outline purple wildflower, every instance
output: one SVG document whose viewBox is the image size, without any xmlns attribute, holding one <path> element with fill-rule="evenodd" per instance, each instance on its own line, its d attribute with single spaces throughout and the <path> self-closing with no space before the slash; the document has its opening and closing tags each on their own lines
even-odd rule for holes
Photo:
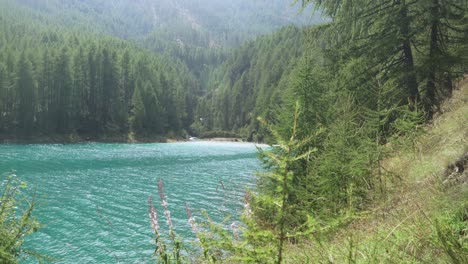
<svg viewBox="0 0 468 264">
<path fill-rule="evenodd" d="M 189 209 L 187 202 L 186 205 L 186 211 L 188 218 L 188 223 L 189 223 L 191 227 L 193 232 L 196 234 L 198 233 L 198 228 L 197 228 L 194 216 L 193 216 L 191 211 L 190 208 Z"/>
<path fill-rule="evenodd" d="M 153 204 L 153 199 L 151 195 L 150 195 L 148 199 L 149 209 L 149 215 L 151 222 L 152 227 L 155 234 L 158 234 L 159 232 L 158 216 Z"/>
<path fill-rule="evenodd" d="M 149 211 L 149 215 L 151 222 L 152 227 L 155 234 L 156 244 L 157 248 L 156 250 L 162 257 L 165 253 L 164 250 L 164 246 L 161 241 L 159 231 L 158 216 L 153 204 L 153 197 L 150 195 L 148 198 Z"/>
<path fill-rule="evenodd" d="M 158 192 L 160 196 L 161 201 L 164 201 L 165 200 L 164 187 L 162 179 L 159 179 L 158 186 Z"/>
<path fill-rule="evenodd" d="M 166 218 L 166 222 L 169 227 L 172 233 L 173 228 L 173 225 L 171 219 L 171 215 L 169 210 L 168 205 L 165 194 L 164 193 L 164 186 L 162 181 L 160 178 L 158 185 L 158 191 L 160 196 L 161 202 L 162 205 L 164 210 L 164 214 Z"/>
</svg>

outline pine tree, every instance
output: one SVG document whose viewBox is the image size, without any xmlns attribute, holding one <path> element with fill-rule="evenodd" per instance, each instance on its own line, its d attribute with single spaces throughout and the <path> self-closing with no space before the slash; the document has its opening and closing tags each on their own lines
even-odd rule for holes
<svg viewBox="0 0 468 264">
<path fill-rule="evenodd" d="M 96 135 L 99 133 L 99 123 L 100 119 L 99 114 L 100 116 L 99 102 L 102 98 L 99 92 L 98 69 L 98 61 L 96 57 L 97 49 L 95 45 L 92 45 L 89 49 L 87 58 L 89 86 L 89 94 L 88 98 L 89 98 L 87 102 L 89 111 L 89 120 L 90 132 Z"/>
<path fill-rule="evenodd" d="M 131 61 L 130 54 L 128 50 L 126 50 L 123 55 L 121 61 L 121 65 L 120 82 L 122 95 L 121 96 L 124 104 L 121 109 L 122 113 L 122 118 L 124 122 L 122 127 L 125 132 L 128 132 L 130 128 L 129 127 L 128 120 L 131 113 L 132 96 L 134 92 L 135 86 L 134 74 L 133 70 L 131 66 Z"/>
<path fill-rule="evenodd" d="M 72 116 L 70 117 L 71 121 L 71 126 L 78 132 L 82 132 L 86 131 L 86 121 L 89 115 L 89 111 L 87 103 L 89 99 L 89 85 L 87 75 L 86 66 L 87 68 L 85 53 L 83 47 L 80 47 L 74 58 L 73 63 L 73 81 L 71 101 L 73 112 Z"/>
<path fill-rule="evenodd" d="M 18 104 L 17 115 L 18 129 L 21 134 L 26 135 L 30 135 L 33 133 L 33 129 L 35 121 L 35 105 L 36 101 L 35 94 L 36 90 L 35 84 L 34 75 L 31 62 L 26 58 L 25 52 L 23 52 L 20 57 L 18 64 L 16 88 L 18 92 Z"/>
<path fill-rule="evenodd" d="M 51 122 L 51 109 L 53 102 L 53 86 L 54 88 L 53 79 L 53 61 L 54 55 L 48 50 L 50 49 L 45 49 L 42 55 L 41 62 L 41 69 L 40 73 L 38 77 L 39 81 L 38 88 L 38 119 L 42 132 L 50 132 Z"/>
<path fill-rule="evenodd" d="M 468 5 L 462 1 L 432 0 L 420 1 L 418 8 L 424 12 L 423 20 L 422 18 L 417 26 L 425 29 L 427 36 L 423 36 L 423 39 L 428 42 L 426 58 L 424 61 L 424 70 L 427 80 L 425 86 L 426 90 L 424 104 L 427 118 L 431 119 L 435 111 L 437 110 L 441 100 L 446 96 L 451 96 L 452 87 L 452 78 L 458 75 L 453 66 L 462 65 L 468 60 L 461 55 L 454 55 L 454 48 L 463 45 L 468 39 L 465 32 L 468 32 L 468 28 L 467 23 Z"/>
<path fill-rule="evenodd" d="M 350 1 L 338 1 L 334 0 L 318 1 L 303 0 L 303 5 L 313 1 L 317 8 L 323 9 L 325 14 L 331 17 L 334 21 L 326 27 L 324 36 L 327 40 L 328 49 L 341 53 L 337 55 L 345 62 L 353 58 L 366 58 L 366 69 L 343 83 L 353 83 L 358 87 L 362 82 L 354 82 L 354 77 L 369 76 L 375 76 L 380 69 L 389 75 L 400 80 L 401 86 L 405 92 L 406 101 L 411 104 L 420 101 L 413 48 L 411 44 L 415 39 L 414 28 L 414 18 L 408 12 L 414 1 L 408 4 L 405 0 L 389 1 L 370 1 L 366 0 Z"/>
<path fill-rule="evenodd" d="M 119 89 L 117 75 L 117 70 L 116 68 L 113 54 L 105 47 L 102 51 L 102 63 L 101 67 L 102 71 L 102 114 L 100 122 L 103 131 L 115 132 L 119 129 L 115 127 L 115 121 L 119 119 L 117 116 L 119 113 L 117 106 L 119 101 Z"/>
<path fill-rule="evenodd" d="M 58 56 L 56 60 L 54 75 L 54 86 L 53 95 L 54 99 L 53 116 L 55 117 L 56 125 L 56 131 L 60 133 L 67 133 L 71 132 L 71 125 L 70 118 L 74 109 L 72 109 L 71 99 L 72 93 L 72 84 L 73 86 L 72 77 L 71 64 L 69 52 L 67 48 L 63 48 Z"/>
<path fill-rule="evenodd" d="M 7 56 L 6 63 L 6 81 L 4 93 L 4 107 L 5 111 L 3 115 L 3 119 L 5 122 L 4 126 L 6 131 L 9 133 L 15 133 L 17 123 L 16 119 L 17 101 L 17 96 L 18 92 L 16 89 L 17 69 L 15 67 L 15 58 L 13 53 L 10 49 L 6 51 Z"/>
<path fill-rule="evenodd" d="M 150 81 L 145 81 L 143 87 L 143 101 L 145 109 L 145 118 L 144 125 L 146 134 L 151 135 L 162 135 L 165 131 L 167 124 L 167 116 L 163 107 L 163 103 L 159 100 L 159 96 L 158 91 L 155 86 L 152 85 Z"/>
<path fill-rule="evenodd" d="M 163 106 L 162 106 L 165 110 L 166 116 L 166 120 L 162 122 L 167 123 L 167 127 L 165 130 L 179 131 L 180 127 L 179 109 L 179 105 L 177 105 L 175 97 L 176 90 L 178 87 L 171 86 L 167 79 L 167 78 L 164 74 L 160 74 L 159 81 L 160 79 L 160 88 L 161 86 L 163 101 L 162 99 Z"/>
<path fill-rule="evenodd" d="M 131 127 L 134 132 L 138 133 L 142 133 L 144 132 L 144 128 L 146 116 L 146 111 L 145 106 L 143 100 L 144 93 L 142 89 L 143 89 L 141 85 L 141 81 L 137 80 L 136 84 L 132 98 L 132 108 L 131 112 L 132 114 L 130 119 L 131 121 Z"/>
<path fill-rule="evenodd" d="M 6 120 L 7 110 L 6 108 L 7 102 L 6 103 L 7 98 L 7 77 L 6 68 L 3 63 L 0 62 L 0 134 L 5 133 L 7 118 Z"/>
</svg>

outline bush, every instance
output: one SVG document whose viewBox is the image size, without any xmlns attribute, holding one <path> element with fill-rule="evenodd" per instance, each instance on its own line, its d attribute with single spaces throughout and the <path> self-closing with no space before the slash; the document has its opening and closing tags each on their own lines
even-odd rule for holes
<svg viewBox="0 0 468 264">
<path fill-rule="evenodd" d="M 32 215 L 34 209 L 37 201 L 34 193 L 30 199 L 23 191 L 27 186 L 25 182 L 20 181 L 14 173 L 2 174 L 0 186 L 0 263 L 18 263 L 18 259 L 32 255 L 38 255 L 34 253 L 26 251 L 22 247 L 24 241 L 24 237 L 38 230 L 39 224 Z"/>
</svg>

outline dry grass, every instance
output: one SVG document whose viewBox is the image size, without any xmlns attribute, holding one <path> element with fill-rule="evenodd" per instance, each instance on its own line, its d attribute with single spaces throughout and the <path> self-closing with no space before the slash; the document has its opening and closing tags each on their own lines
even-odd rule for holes
<svg viewBox="0 0 468 264">
<path fill-rule="evenodd" d="M 450 187 L 444 187 L 443 183 L 448 165 L 468 151 L 468 77 L 460 84 L 453 97 L 442 106 L 442 113 L 435 118 L 433 123 L 428 125 L 424 134 L 418 137 L 415 143 L 416 154 L 413 149 L 400 149 L 395 151 L 393 156 L 382 163 L 390 175 L 388 193 L 377 199 L 373 208 L 357 217 L 350 225 L 338 231 L 330 238 L 304 242 L 299 245 L 289 245 L 287 263 L 462 263 L 468 259 L 468 230 L 462 230 L 457 233 L 452 231 L 460 226 L 468 228 L 468 219 L 457 221 L 457 212 L 468 212 L 468 184 L 455 184 Z"/>
</svg>

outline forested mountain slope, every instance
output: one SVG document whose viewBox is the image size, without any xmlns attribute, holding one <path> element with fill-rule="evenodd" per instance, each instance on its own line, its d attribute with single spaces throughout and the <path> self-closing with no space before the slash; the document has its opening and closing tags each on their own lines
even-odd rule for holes
<svg viewBox="0 0 468 264">
<path fill-rule="evenodd" d="M 128 133 L 163 135 L 169 132 L 179 133 L 181 129 L 190 125 L 192 119 L 191 114 L 199 86 L 197 80 L 190 74 L 185 66 L 166 57 L 149 52 L 133 44 L 115 38 L 58 27 L 50 27 L 46 24 L 35 25 L 33 21 L 24 16 L 21 10 L 10 9 L 8 13 L 2 12 L 0 16 L 0 133 L 7 136 L 24 137 L 47 135 L 62 135 L 75 134 L 93 137 L 108 135 L 119 135 L 125 138 Z"/>
<path fill-rule="evenodd" d="M 142 135 L 182 135 L 184 130 L 193 133 L 216 129 L 235 130 L 242 127 L 252 129 L 258 125 L 255 116 L 272 111 L 274 105 L 287 85 L 286 78 L 292 71 L 293 65 L 302 52 L 303 30 L 291 27 L 249 42 L 237 50 L 225 47 L 289 22 L 304 23 L 304 18 L 292 16 L 281 1 L 274 2 L 272 7 L 258 18 L 257 11 L 266 3 L 262 1 L 231 4 L 224 2 L 201 1 L 200 3 L 162 1 L 156 8 L 151 1 L 63 1 L 5 0 L 1 2 L 0 21 L 2 27 L 0 45 L 2 50 L 1 73 L 2 119 L 0 133 L 17 137 L 49 135 L 78 135 L 95 138 L 101 135 L 118 135 L 122 137 L 132 132 Z M 186 18 L 200 14 L 205 26 L 186 25 Z M 194 111 L 199 111 L 196 120 L 203 118 L 210 124 L 195 124 L 190 128 L 195 119 Z M 256 22 L 265 23 L 261 30 L 255 28 Z M 224 23 L 235 23 L 220 30 L 213 26 L 223 27 Z M 225 38 L 237 35 L 235 42 Z M 130 38 L 134 40 L 122 40 L 116 37 Z M 235 20 L 227 19 L 234 14 Z M 270 66 L 273 71 L 264 71 Z"/>
<path fill-rule="evenodd" d="M 200 100 L 196 114 L 196 122 L 192 127 L 199 133 L 213 130 L 236 131 L 243 129 L 242 133 L 247 136 L 253 131 L 259 129 L 257 117 L 261 116 L 271 119 L 275 118 L 279 105 L 285 92 L 290 84 L 290 79 L 301 57 L 305 53 L 306 29 L 300 29 L 292 26 L 283 29 L 273 34 L 261 37 L 245 44 L 237 50 L 219 67 L 213 73 L 207 88 L 206 95 Z"/>
<path fill-rule="evenodd" d="M 26 17 L 31 23 L 44 25 L 48 27 L 64 26 L 68 28 L 86 32 L 93 32 L 131 40 L 140 46 L 160 54 L 164 54 L 187 65 L 190 72 L 196 76 L 202 86 L 206 87 L 210 73 L 231 54 L 230 48 L 235 48 L 243 43 L 260 35 L 272 32 L 284 26 L 292 24 L 301 25 L 308 25 L 322 22 L 320 14 L 312 15 L 311 8 L 307 8 L 305 12 L 300 13 L 300 5 L 293 5 L 292 1 L 286 0 L 267 1 L 263 0 L 250 1 L 240 0 L 234 2 L 217 0 L 200 0 L 196 1 L 186 0 L 162 0 L 158 1 L 142 0 L 135 1 L 123 0 L 112 1 L 106 0 L 93 1 L 83 0 L 62 1 L 56 0 L 45 1 L 37 0 L 1 0 L 2 10 L 6 13 L 10 10 L 20 11 L 22 16 Z"/>
<path fill-rule="evenodd" d="M 289 126 L 296 103 L 300 103 L 304 108 L 304 124 L 325 125 L 339 111 L 332 105 L 348 96 L 359 117 L 357 122 L 377 118 L 382 139 L 391 134 L 390 125 L 400 114 L 401 106 L 406 105 L 413 110 L 420 109 L 429 120 L 438 109 L 440 102 L 450 95 L 453 88 L 453 81 L 459 79 L 465 71 L 468 59 L 467 44 L 468 37 L 466 3 L 462 1 L 417 1 L 408 3 L 392 2 L 379 3 L 360 1 L 361 5 L 331 1 L 302 1 L 304 5 L 314 4 L 320 7 L 325 15 L 334 18 L 332 22 L 309 28 L 305 37 L 294 39 L 294 35 L 289 35 L 283 40 L 278 33 L 271 35 L 277 37 L 270 45 L 265 38 L 259 38 L 249 49 L 247 44 L 236 53 L 220 69 L 224 76 L 214 75 L 210 84 L 211 91 L 199 108 L 196 128 L 200 130 L 233 130 L 248 138 L 259 130 L 256 120 L 259 116 L 272 123 L 282 123 L 281 118 Z M 287 117 L 271 113 L 278 106 L 281 113 L 288 113 Z M 249 87 L 242 96 L 238 96 L 241 86 Z M 265 63 L 258 68 L 257 59 L 262 57 Z M 282 71 L 292 66 L 292 74 L 283 74 L 289 71 Z M 268 49 L 260 48 L 262 40 Z M 293 52 L 299 46 L 299 54 Z M 198 121 L 203 118 L 205 125 Z M 288 58 L 294 63 L 289 64 Z M 285 43 L 288 48 L 282 48 Z M 278 83 L 283 87 L 278 89 Z M 244 83 L 239 85 L 242 78 Z"/>
<path fill-rule="evenodd" d="M 292 2 L 281 0 L 270 1 L 260 0 L 253 1 L 243 0 L 230 1 L 214 0 L 160 0 L 156 1 L 146 0 L 131 1 L 127 0 L 100 0 L 96 1 L 86 0 L 72 0 L 68 1 L 52 0 L 47 1 L 37 0 L 1 0 L 11 6 L 22 6 L 26 10 L 31 11 L 65 25 L 77 27 L 89 31 L 97 31 L 118 37 L 135 39 L 142 38 L 151 33 L 188 43 L 195 41 L 194 36 L 199 39 L 199 44 L 210 45 L 238 45 L 245 41 L 261 34 L 269 33 L 283 26 L 291 24 L 309 24 L 320 21 L 319 16 L 313 17 L 308 13 L 299 14 L 299 6 L 292 6 Z"/>
</svg>

